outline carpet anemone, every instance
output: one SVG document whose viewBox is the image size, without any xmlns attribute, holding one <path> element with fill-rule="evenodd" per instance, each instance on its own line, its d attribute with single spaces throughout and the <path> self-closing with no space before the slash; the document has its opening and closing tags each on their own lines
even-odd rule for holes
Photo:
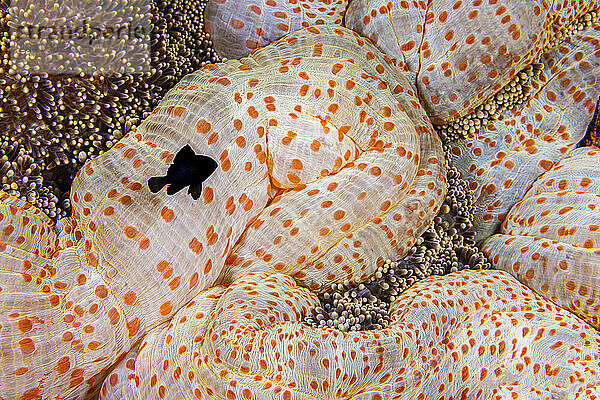
<svg viewBox="0 0 600 400">
<path fill-rule="evenodd" d="M 477 111 L 477 107 L 489 100 L 500 103 L 510 99 L 520 101 L 521 97 L 493 99 L 509 82 L 514 81 L 522 86 L 515 92 L 526 92 L 535 64 L 544 50 L 552 48 L 582 29 L 592 28 L 596 21 L 596 3 L 592 1 L 583 1 L 573 5 L 562 2 L 549 3 L 536 1 L 486 2 L 479 0 L 468 2 L 449 0 L 435 0 L 428 2 L 389 1 L 379 0 L 360 0 L 351 2 L 346 13 L 345 25 L 371 40 L 385 53 L 397 59 L 400 67 L 413 74 L 423 106 L 435 125 L 448 123 L 459 117 Z"/>
<path fill-rule="evenodd" d="M 534 180 L 560 160 L 584 138 L 588 125 L 593 117 L 600 91 L 600 87 L 596 82 L 600 62 L 596 48 L 600 34 L 596 25 L 565 38 L 562 43 L 544 52 L 539 60 L 543 67 L 528 101 L 524 106 L 507 111 L 498 118 L 465 139 L 449 144 L 450 159 L 463 174 L 464 178 L 470 182 L 470 186 L 476 193 L 476 238 L 480 240 L 492 234 L 504 220 L 508 211 L 526 192 Z"/>
<path fill-rule="evenodd" d="M 598 148 L 575 149 L 587 132 L 595 140 L 594 112 L 597 106 L 600 32 L 595 3 L 429 1 L 246 0 L 210 0 L 206 9 L 207 33 L 202 33 L 201 3 L 195 8 L 179 2 L 139 8 L 152 15 L 158 8 L 172 15 L 151 45 L 173 37 L 156 61 L 181 57 L 180 62 L 161 64 L 173 79 L 161 85 L 158 97 L 141 96 L 131 115 L 143 120 L 120 139 L 113 135 L 110 149 L 95 157 L 84 156 L 71 188 L 72 217 L 56 221 L 17 195 L 20 185 L 0 193 L 0 366 L 0 398 L 191 398 L 345 398 L 377 400 L 385 398 L 598 398 L 600 350 L 597 255 L 598 159 Z M 244 58 L 207 65 L 184 77 L 158 101 L 167 87 L 211 54 L 211 39 L 217 51 Z M 3 113 L 20 111 L 22 106 L 3 92 Z M 20 145 L 10 156 L 24 159 L 30 147 Z M 14 114 L 13 125 L 33 118 Z M 188 52 L 201 42 L 204 56 Z M 70 86 L 86 81 L 72 76 Z"/>
<path fill-rule="evenodd" d="M 473 240 L 474 234 L 471 230 L 473 217 L 473 197 L 466 181 L 460 178 L 459 173 L 452 167 L 448 167 L 447 172 L 448 190 L 440 210 L 429 227 L 416 241 L 405 256 L 397 260 L 387 259 L 383 265 L 378 266 L 374 273 L 367 279 L 350 285 L 334 284 L 330 290 L 320 295 L 321 304 L 310 309 L 305 318 L 305 322 L 314 327 L 332 327 L 347 331 L 378 329 L 388 326 L 390 318 L 389 313 L 390 304 L 403 292 L 414 284 L 432 275 L 443 275 L 468 268 L 475 269 L 487 269 L 492 266 Z"/>
<path fill-rule="evenodd" d="M 500 225 L 511 206 L 523 196 L 531 183 L 581 141 L 592 118 L 600 92 L 595 83 L 599 64 L 596 48 L 598 41 L 598 4 L 592 1 L 583 1 L 573 5 L 561 2 L 551 4 L 527 0 L 507 3 L 475 1 L 471 4 L 452 0 L 421 2 L 370 0 L 358 0 L 350 3 L 344 13 L 344 25 L 371 39 L 376 46 L 393 60 L 415 87 L 421 103 L 445 144 L 450 159 L 475 193 L 474 232 L 478 241 L 492 234 Z M 269 13 L 259 13 L 248 19 L 236 40 L 221 31 L 212 31 L 213 40 L 221 40 L 231 46 L 243 42 L 248 32 L 270 30 L 278 21 Z M 214 1 L 212 8 L 231 9 L 226 3 Z M 277 3 L 277 7 L 297 7 L 296 1 Z M 242 3 L 250 9 L 262 1 L 251 0 Z M 598 139 L 595 129 L 591 128 L 588 143 Z M 282 32 L 262 41 L 265 42 L 283 36 Z M 225 19 L 236 18 L 228 12 Z M 338 2 L 325 2 L 333 7 Z"/>
<path fill-rule="evenodd" d="M 409 288 L 390 306 L 390 327 L 371 331 L 346 333 L 333 329 L 310 328 L 298 322 L 302 315 L 320 302 L 313 293 L 297 285 L 291 277 L 279 274 L 250 273 L 227 288 L 218 286 L 197 295 L 194 304 L 179 311 L 170 323 L 152 330 L 141 344 L 134 358 L 129 353 L 113 373 L 116 389 L 106 382 L 102 400 L 161 396 L 192 399 L 229 398 L 288 399 L 314 398 L 399 399 L 436 398 L 463 394 L 467 398 L 486 398 L 509 399 L 516 393 L 536 398 L 569 397 L 593 399 L 599 383 L 597 371 L 600 366 L 600 334 L 575 316 L 529 290 L 503 271 L 467 271 L 432 277 Z"/>
</svg>

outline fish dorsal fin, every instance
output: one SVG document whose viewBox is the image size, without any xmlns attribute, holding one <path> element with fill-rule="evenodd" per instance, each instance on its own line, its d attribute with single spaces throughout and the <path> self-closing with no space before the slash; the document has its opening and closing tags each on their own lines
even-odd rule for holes
<svg viewBox="0 0 600 400">
<path fill-rule="evenodd" d="M 193 150 L 189 144 L 187 144 L 179 150 L 175 156 L 173 163 L 174 164 L 178 163 L 185 159 L 196 156 Z"/>
</svg>

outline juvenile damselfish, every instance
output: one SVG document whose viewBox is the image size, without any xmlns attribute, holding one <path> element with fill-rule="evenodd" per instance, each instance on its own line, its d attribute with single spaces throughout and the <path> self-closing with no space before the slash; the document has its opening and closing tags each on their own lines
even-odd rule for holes
<svg viewBox="0 0 600 400">
<path fill-rule="evenodd" d="M 217 167 L 217 162 L 208 156 L 200 155 L 196 155 L 190 146 L 186 145 L 176 154 L 173 164 L 169 166 L 166 176 L 162 177 L 152 177 L 148 179 L 148 186 L 153 193 L 156 193 L 168 184 L 167 191 L 167 195 L 172 195 L 189 185 L 188 195 L 189 193 L 195 201 L 198 199 L 202 191 L 202 184 L 214 171 Z"/>
</svg>

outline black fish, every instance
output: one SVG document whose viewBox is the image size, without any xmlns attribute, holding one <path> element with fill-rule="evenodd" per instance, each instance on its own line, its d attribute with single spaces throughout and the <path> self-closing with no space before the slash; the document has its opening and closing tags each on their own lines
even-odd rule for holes
<svg viewBox="0 0 600 400">
<path fill-rule="evenodd" d="M 167 184 L 167 194 L 172 195 L 189 185 L 188 193 L 195 201 L 199 198 L 202 191 L 202 183 L 214 172 L 218 165 L 216 161 L 210 157 L 202 155 L 196 155 L 190 146 L 186 145 L 177 153 L 172 164 L 168 168 L 166 176 L 162 177 L 153 177 L 149 178 L 148 183 L 149 189 L 155 194 Z"/>
</svg>

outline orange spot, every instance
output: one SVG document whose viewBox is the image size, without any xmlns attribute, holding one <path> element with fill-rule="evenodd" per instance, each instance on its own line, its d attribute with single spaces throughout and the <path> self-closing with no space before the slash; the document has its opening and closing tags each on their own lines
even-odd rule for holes
<svg viewBox="0 0 600 400">
<path fill-rule="evenodd" d="M 585 177 L 581 179 L 580 186 L 585 188 L 586 187 L 591 184 L 591 179 L 589 178 Z"/>
<path fill-rule="evenodd" d="M 333 202 L 329 200 L 328 200 L 321 202 L 321 206 L 324 208 L 328 208 L 332 206 L 333 204 Z"/>
<path fill-rule="evenodd" d="M 125 235 L 129 238 L 131 239 L 135 237 L 138 233 L 137 229 L 131 226 L 127 226 L 124 230 Z"/>
<path fill-rule="evenodd" d="M 239 131 L 240 130 L 242 129 L 242 123 L 240 119 L 235 119 L 234 122 L 234 128 Z"/>
<path fill-rule="evenodd" d="M 142 250 L 146 250 L 149 246 L 150 243 L 149 238 L 144 238 L 140 240 L 139 244 L 139 248 Z"/>
<path fill-rule="evenodd" d="M 130 291 L 124 295 L 124 300 L 125 304 L 130 305 L 130 306 L 134 304 L 137 298 L 136 294 L 134 292 Z"/>
<path fill-rule="evenodd" d="M 167 301 L 161 305 L 159 310 L 161 315 L 165 316 L 169 314 L 172 310 L 172 305 L 170 301 Z"/>
<path fill-rule="evenodd" d="M 211 128 L 211 124 L 209 123 L 204 119 L 200 119 L 197 123 L 196 125 L 196 129 L 198 133 L 202 133 L 205 134 L 209 132 Z"/>
<path fill-rule="evenodd" d="M 119 202 L 123 205 L 129 205 L 132 201 L 131 197 L 129 195 L 125 195 L 121 197 L 120 196 Z"/>
<path fill-rule="evenodd" d="M 198 281 L 198 274 L 199 273 L 195 272 L 190 279 L 189 285 L 190 289 L 196 286 Z"/>
<path fill-rule="evenodd" d="M 241 29 L 245 26 L 244 25 L 243 21 L 240 20 L 235 18 L 231 18 L 230 21 L 230 25 L 235 29 Z"/>
<path fill-rule="evenodd" d="M 99 285 L 95 288 L 95 292 L 96 296 L 102 299 L 107 297 L 108 295 L 108 291 L 105 285 Z"/>
<path fill-rule="evenodd" d="M 100 342 L 96 341 L 93 341 L 88 344 L 88 349 L 93 350 L 91 351 L 98 349 L 102 344 Z"/>
<path fill-rule="evenodd" d="M 123 153 L 123 154 L 125 158 L 129 158 L 133 157 L 133 156 L 136 152 L 136 150 L 132 148 L 128 149 Z M 84 201 L 85 199 L 85 197 L 84 196 Z M 86 200 L 86 201 L 90 201 L 88 200 Z"/>
<path fill-rule="evenodd" d="M 204 273 L 205 275 L 209 273 L 211 271 L 212 267 L 212 259 L 209 259 L 205 264 Z"/>
<path fill-rule="evenodd" d="M 35 389 L 31 389 L 24 393 L 23 394 L 20 398 L 20 400 L 36 400 L 42 397 L 40 395 L 41 390 L 38 388 L 33 388 Z"/>
<path fill-rule="evenodd" d="M 303 169 L 303 165 L 301 161 L 302 160 L 297 159 L 293 159 L 291 162 L 291 168 L 299 170 L 301 170 Z"/>
<path fill-rule="evenodd" d="M 14 226 L 10 224 L 6 226 L 3 231 L 6 236 L 9 236 L 14 230 Z"/>
<path fill-rule="evenodd" d="M 209 145 L 211 145 L 217 141 L 219 137 L 219 134 L 217 132 L 213 132 L 209 137 L 207 143 Z"/>
<path fill-rule="evenodd" d="M 161 213 L 160 213 L 165 222 L 169 223 L 170 222 L 174 219 L 175 216 L 173 210 L 165 206 L 165 207 L 162 208 Z"/>
<path fill-rule="evenodd" d="M 33 340 L 29 338 L 24 338 L 18 342 L 19 344 L 20 349 L 23 354 L 32 354 L 35 350 L 35 344 Z"/>
<path fill-rule="evenodd" d="M 311 146 L 310 146 L 313 151 L 318 151 L 320 149 L 321 145 L 321 143 L 317 140 L 315 138 L 311 144 Z"/>
<path fill-rule="evenodd" d="M 231 163 L 229 159 L 228 158 L 223 161 L 221 166 L 222 170 L 226 172 L 229 171 L 231 167 Z"/>
<path fill-rule="evenodd" d="M 239 147 L 244 148 L 246 145 L 246 141 L 244 137 L 242 136 L 238 136 L 236 139 L 236 143 Z"/>
<path fill-rule="evenodd" d="M 21 332 L 25 333 L 32 329 L 33 323 L 32 325 L 32 321 L 26 318 L 21 320 L 18 323 L 18 327 Z"/>
<path fill-rule="evenodd" d="M 179 276 L 177 277 L 175 277 L 169 284 L 169 286 L 171 290 L 175 290 L 179 287 L 180 283 L 181 280 Z"/>
<path fill-rule="evenodd" d="M 376 166 L 370 169 L 370 173 L 375 176 L 380 176 L 382 172 L 380 168 Z"/>
<path fill-rule="evenodd" d="M 255 107 L 254 106 L 250 106 L 249 108 L 248 106 L 248 113 L 250 117 L 254 119 L 258 118 L 259 114 Z"/>
<path fill-rule="evenodd" d="M 559 210 L 558 214 L 561 215 L 562 215 L 574 209 L 573 208 L 572 206 L 568 206 L 566 207 L 565 207 L 560 210 Z"/>
</svg>

